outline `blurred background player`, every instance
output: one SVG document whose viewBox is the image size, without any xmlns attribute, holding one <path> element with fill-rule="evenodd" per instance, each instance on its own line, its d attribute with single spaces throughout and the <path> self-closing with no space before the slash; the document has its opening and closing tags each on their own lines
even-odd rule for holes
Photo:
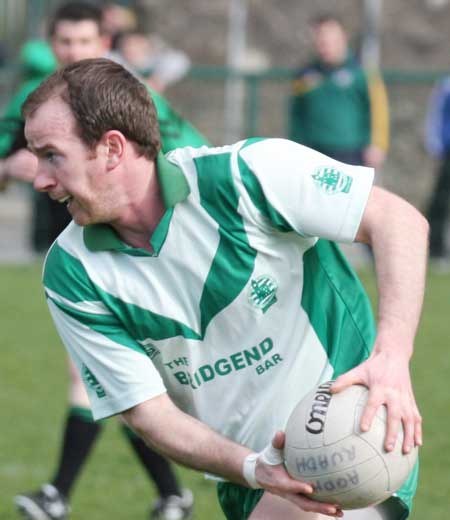
<svg viewBox="0 0 450 520">
<path fill-rule="evenodd" d="M 433 188 L 427 208 L 426 215 L 430 224 L 430 259 L 442 267 L 450 268 L 446 245 L 446 235 L 450 195 L 450 75 L 437 82 L 429 99 L 426 118 L 425 143 L 428 153 L 438 161 L 437 173 Z"/>
<path fill-rule="evenodd" d="M 20 113 L 20 109 L 28 94 L 37 88 L 44 78 L 55 70 L 57 64 L 53 53 L 47 43 L 39 40 L 30 40 L 24 44 L 20 52 L 19 61 L 19 76 L 21 80 L 20 86 L 17 92 L 10 101 L 4 111 L 0 120 L 0 188 L 6 189 L 8 182 L 8 178 L 12 172 L 20 172 L 20 179 L 29 181 L 33 179 L 34 160 L 25 148 L 26 144 L 23 134 L 23 123 Z M 44 248 L 41 242 L 45 242 L 46 229 L 42 229 L 41 225 L 43 221 L 47 222 L 50 202 L 48 197 L 44 197 L 40 194 L 32 192 L 32 213 L 30 223 L 30 237 L 33 250 L 40 251 Z"/>
<path fill-rule="evenodd" d="M 145 25 L 141 22 L 139 17 L 133 9 L 114 3 L 107 3 L 102 7 L 103 17 L 103 29 L 111 40 L 111 47 L 108 57 L 120 63 L 133 73 L 137 72 L 142 79 L 154 90 L 161 93 L 171 85 L 181 80 L 189 71 L 191 62 L 187 54 L 183 50 L 173 48 L 158 34 L 149 31 L 147 24 L 149 17 L 149 13 L 142 17 Z"/>
<path fill-rule="evenodd" d="M 102 28 L 104 33 L 113 39 L 116 34 L 136 29 L 138 24 L 138 18 L 136 12 L 132 9 L 114 2 L 104 2 L 102 8 Z"/>
<path fill-rule="evenodd" d="M 316 55 L 311 62 L 297 73 L 293 81 L 288 115 L 289 119 L 288 138 L 317 150 L 342 162 L 379 168 L 383 164 L 388 146 L 389 130 L 389 118 L 386 92 L 381 77 L 374 72 L 366 73 L 358 62 L 348 44 L 348 36 L 340 20 L 334 14 L 323 14 L 313 19 L 311 23 L 313 45 Z"/>
<path fill-rule="evenodd" d="M 20 80 L 20 86 L 17 93 L 11 100 L 2 115 L 0 130 L 0 156 L 4 156 L 12 150 L 16 151 L 25 146 L 25 141 L 19 129 L 23 122 L 20 114 L 20 110 L 22 105 L 29 93 L 36 89 L 39 84 L 50 74 L 55 70 L 57 63 L 54 55 L 50 47 L 46 42 L 39 40 L 30 40 L 23 45 L 20 51 L 18 67 Z M 13 143 L 17 140 L 18 144 Z M 19 138 L 22 138 L 19 144 Z"/>
<path fill-rule="evenodd" d="M 164 92 L 171 85 L 182 79 L 188 73 L 190 66 L 190 61 L 187 55 L 183 52 L 169 46 L 159 35 L 153 34 L 148 34 L 138 30 L 133 30 L 117 34 L 114 40 L 114 49 L 123 57 L 125 66 L 127 64 L 143 78 L 148 85 L 158 92 Z"/>
<path fill-rule="evenodd" d="M 30 519 L 65 519 L 70 511 L 68 503 L 74 484 L 102 428 L 102 424 L 93 421 L 87 396 L 79 374 L 74 365 L 70 362 L 70 377 L 69 408 L 65 422 L 62 446 L 57 468 L 52 479 L 37 491 L 16 496 L 15 501 L 20 510 Z M 109 39 L 101 31 L 102 12 L 96 7 L 84 2 L 69 2 L 58 9 L 50 22 L 49 33 L 51 48 L 59 64 L 64 65 L 89 57 L 99 57 L 107 53 Z M 185 519 L 191 515 L 193 500 L 192 493 L 186 489 L 181 491 L 174 473 L 167 460 L 146 446 L 144 442 L 124 425 L 123 430 L 133 449 L 157 488 L 159 498 L 152 508 L 151 519 Z M 178 146 L 207 144 L 205 138 L 175 112 L 162 97 L 152 92 L 157 109 L 162 138 L 162 150 L 166 152 Z M 33 181 L 36 171 L 35 158 L 25 148 L 20 148 L 1 162 L 2 169 L 9 177 L 29 181 Z M 44 195 L 42 203 L 49 205 L 50 228 L 46 232 L 43 246 L 46 250 L 70 220 L 66 207 Z M 53 62 L 33 84 L 26 84 L 10 103 L 6 113 L 20 121 L 20 107 L 25 98 L 57 64 Z M 48 52 L 48 48 L 41 42 L 40 56 Z M 13 140 L 10 131 L 4 138 L 13 146 Z M 5 156 L 9 148 L 5 143 Z"/>
</svg>

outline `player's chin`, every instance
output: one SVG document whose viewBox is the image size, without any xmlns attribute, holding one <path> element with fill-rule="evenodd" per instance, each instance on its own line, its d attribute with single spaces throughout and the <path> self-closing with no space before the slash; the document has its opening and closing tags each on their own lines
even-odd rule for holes
<svg viewBox="0 0 450 520">
<path fill-rule="evenodd" d="M 85 212 L 81 211 L 72 211 L 74 212 L 70 212 L 72 217 L 73 221 L 80 226 L 86 226 L 94 224 L 99 223 L 99 220 Z"/>
<path fill-rule="evenodd" d="M 103 212 L 96 208 L 89 205 L 84 205 L 80 203 L 76 200 L 72 198 L 67 208 L 74 222 L 80 226 L 85 226 L 107 222 L 108 220 L 107 216 L 103 215 Z"/>
</svg>

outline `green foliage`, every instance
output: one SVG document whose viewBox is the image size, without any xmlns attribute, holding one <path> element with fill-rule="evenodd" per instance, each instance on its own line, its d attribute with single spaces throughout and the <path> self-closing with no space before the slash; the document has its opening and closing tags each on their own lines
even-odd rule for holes
<svg viewBox="0 0 450 520">
<path fill-rule="evenodd" d="M 0 308 L 1 316 L 0 353 L 0 403 L 1 417 L 0 454 L 0 519 L 19 520 L 12 503 L 12 498 L 16 493 L 31 490 L 52 477 L 59 451 L 61 428 L 66 409 L 67 377 L 65 354 L 49 317 L 40 283 L 40 265 L 27 266 L 0 267 Z M 445 382 L 450 370 L 450 359 L 447 346 L 450 328 L 450 276 L 436 275 L 430 278 L 426 298 L 425 309 L 412 366 L 417 397 L 424 417 L 425 444 L 421 452 L 421 479 L 412 519 L 442 520 L 448 499 L 450 456 L 448 437 L 450 394 Z M 122 520 L 126 518 L 144 519 L 155 496 L 154 490 L 122 435 L 117 420 L 107 420 L 104 431 L 75 488 L 72 503 L 74 520 Z M 223 519 L 216 501 L 215 485 L 200 474 L 183 468 L 177 470 L 184 485 L 193 488 L 196 499 L 196 520 Z M 375 293 L 373 275 L 367 272 L 361 275 L 371 296 Z"/>
</svg>

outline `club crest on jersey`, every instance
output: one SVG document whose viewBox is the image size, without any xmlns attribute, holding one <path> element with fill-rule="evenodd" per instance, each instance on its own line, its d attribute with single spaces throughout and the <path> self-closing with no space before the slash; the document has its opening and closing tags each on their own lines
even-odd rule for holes
<svg viewBox="0 0 450 520">
<path fill-rule="evenodd" d="M 264 313 L 274 304 L 278 301 L 276 295 L 278 287 L 274 279 L 267 275 L 262 275 L 257 278 L 251 280 L 250 285 L 249 300 L 252 305 L 259 309 Z"/>
<path fill-rule="evenodd" d="M 349 193 L 353 180 L 351 176 L 333 167 L 320 167 L 315 170 L 312 176 L 318 186 L 328 194 L 345 193 Z"/>
</svg>

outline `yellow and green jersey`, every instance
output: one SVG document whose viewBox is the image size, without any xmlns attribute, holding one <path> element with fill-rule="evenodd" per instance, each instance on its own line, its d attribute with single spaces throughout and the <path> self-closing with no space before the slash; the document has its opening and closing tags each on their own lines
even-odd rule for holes
<svg viewBox="0 0 450 520">
<path fill-rule="evenodd" d="M 376 71 L 370 72 L 363 69 L 350 53 L 341 65 L 334 67 L 327 66 L 319 61 L 314 62 L 297 73 L 292 83 L 292 94 L 290 99 L 288 117 L 289 122 L 288 137 L 297 142 L 326 153 L 342 151 L 355 152 L 363 149 L 372 144 L 387 151 L 389 138 L 389 117 L 386 91 L 381 77 Z"/>
</svg>

